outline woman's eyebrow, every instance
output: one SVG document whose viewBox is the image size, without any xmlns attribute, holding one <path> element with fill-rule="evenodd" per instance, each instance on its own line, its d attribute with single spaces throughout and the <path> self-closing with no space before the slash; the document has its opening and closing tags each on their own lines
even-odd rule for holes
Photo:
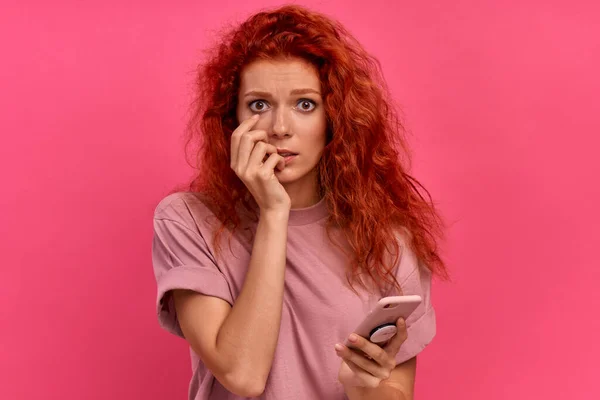
<svg viewBox="0 0 600 400">
<path fill-rule="evenodd" d="M 312 93 L 314 94 L 321 95 L 321 93 L 317 90 L 309 88 L 305 88 L 301 89 L 296 89 L 291 91 L 290 93 L 291 95 L 306 94 Z"/>
<path fill-rule="evenodd" d="M 321 93 L 317 90 L 309 88 L 303 88 L 301 89 L 295 89 L 290 92 L 290 95 L 299 95 L 312 93 L 314 94 L 321 95 Z M 245 93 L 243 97 L 251 97 L 249 96 L 258 97 L 272 97 L 271 93 L 263 91 L 256 90 L 252 90 Z"/>
</svg>

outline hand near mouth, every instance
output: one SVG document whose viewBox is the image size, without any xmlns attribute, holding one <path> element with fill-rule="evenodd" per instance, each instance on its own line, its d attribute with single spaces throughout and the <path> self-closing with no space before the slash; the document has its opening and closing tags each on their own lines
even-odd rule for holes
<svg viewBox="0 0 600 400">
<path fill-rule="evenodd" d="M 291 207 L 291 199 L 275 175 L 275 169 L 282 171 L 285 167 L 285 158 L 279 154 L 276 147 L 268 143 L 268 136 L 265 130 L 251 130 L 258 120 L 257 114 L 241 123 L 232 134 L 231 141 L 231 167 L 246 186 L 262 211 L 288 211 Z"/>
</svg>

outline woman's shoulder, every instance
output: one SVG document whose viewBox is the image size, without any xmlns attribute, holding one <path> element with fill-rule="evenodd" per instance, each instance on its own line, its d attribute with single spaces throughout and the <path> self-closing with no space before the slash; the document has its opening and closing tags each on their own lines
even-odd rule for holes
<svg viewBox="0 0 600 400">
<path fill-rule="evenodd" d="M 161 199 L 155 208 L 154 215 L 154 219 L 159 220 L 169 220 L 182 223 L 187 226 L 197 225 L 199 221 L 203 221 L 213 214 L 206 205 L 204 196 L 200 193 L 192 192 L 176 192 L 168 195 Z"/>
</svg>

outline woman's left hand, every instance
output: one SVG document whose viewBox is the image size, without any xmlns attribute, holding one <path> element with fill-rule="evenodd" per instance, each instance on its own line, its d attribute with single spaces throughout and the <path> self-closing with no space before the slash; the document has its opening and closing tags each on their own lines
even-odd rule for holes
<svg viewBox="0 0 600 400">
<path fill-rule="evenodd" d="M 407 339 L 407 332 L 404 320 L 400 319 L 396 322 L 397 329 L 397 333 L 383 348 L 377 345 L 364 338 L 353 333 L 348 337 L 353 349 L 338 343 L 335 347 L 337 355 L 343 360 L 339 369 L 338 380 L 346 387 L 362 387 L 373 388 L 378 387 L 381 382 L 389 378 L 392 370 L 396 367 L 395 357 L 404 341 Z"/>
</svg>

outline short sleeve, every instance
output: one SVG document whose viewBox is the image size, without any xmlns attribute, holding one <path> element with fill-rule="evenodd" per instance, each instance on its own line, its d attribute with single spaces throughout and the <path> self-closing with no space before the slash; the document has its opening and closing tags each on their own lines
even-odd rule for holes
<svg viewBox="0 0 600 400">
<path fill-rule="evenodd" d="M 396 363 L 400 364 L 414 357 L 422 351 L 433 339 L 436 333 L 436 318 L 434 309 L 431 300 L 431 272 L 419 263 L 415 262 L 415 267 L 404 279 L 400 284 L 404 295 L 418 295 L 422 298 L 422 302 L 406 321 L 407 329 L 407 338 L 396 357 Z"/>
<path fill-rule="evenodd" d="M 156 304 L 159 323 L 166 330 L 179 336 L 183 337 L 177 318 L 170 292 L 176 289 L 188 289 L 206 295 L 220 298 L 232 304 L 232 295 L 227 280 L 216 265 L 214 258 L 199 230 L 190 228 L 186 222 L 180 218 L 181 212 L 174 212 L 170 217 L 168 213 L 161 212 L 160 216 L 154 215 L 154 233 L 152 245 L 152 262 L 157 285 L 157 297 Z"/>
</svg>

